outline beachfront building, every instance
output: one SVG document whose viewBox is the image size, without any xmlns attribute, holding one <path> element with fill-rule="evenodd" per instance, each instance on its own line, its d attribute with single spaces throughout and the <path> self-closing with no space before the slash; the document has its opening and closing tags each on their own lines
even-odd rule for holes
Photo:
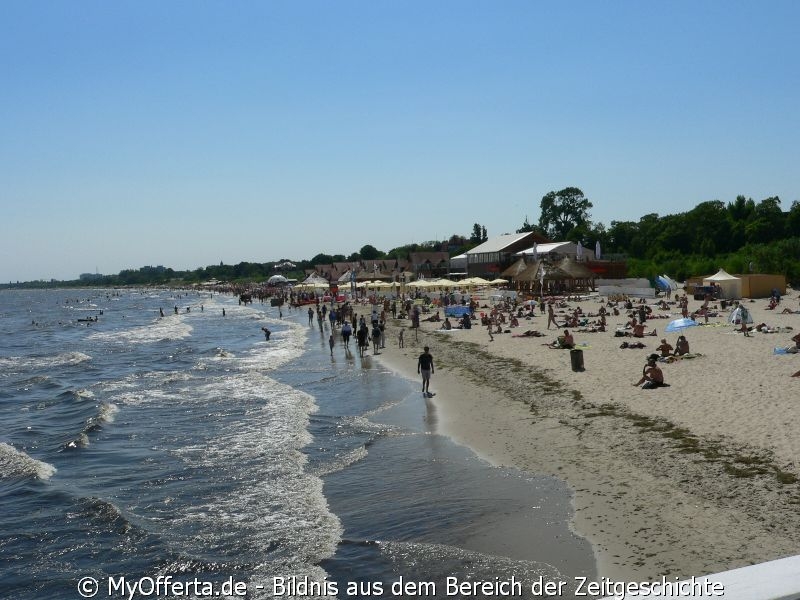
<svg viewBox="0 0 800 600">
<path fill-rule="evenodd" d="M 570 258 L 577 261 L 593 261 L 595 258 L 595 252 L 586 248 L 580 247 L 574 242 L 567 241 L 565 242 L 560 242 L 538 243 L 519 252 L 517 256 L 533 257 L 534 261 L 540 258 L 548 260 L 550 262 L 555 263 L 565 258 Z"/>
<path fill-rule="evenodd" d="M 526 232 L 514 234 L 505 234 L 494 237 L 466 252 L 466 272 L 469 277 L 483 277 L 489 279 L 493 279 L 514 262 L 514 255 L 519 253 L 535 244 L 548 244 L 549 240 L 537 232 Z"/>
<path fill-rule="evenodd" d="M 413 252 L 409 253 L 410 270 L 415 276 L 418 279 L 422 278 L 427 279 L 448 277 L 450 269 L 450 257 L 449 252 L 441 251 L 435 252 Z"/>
</svg>

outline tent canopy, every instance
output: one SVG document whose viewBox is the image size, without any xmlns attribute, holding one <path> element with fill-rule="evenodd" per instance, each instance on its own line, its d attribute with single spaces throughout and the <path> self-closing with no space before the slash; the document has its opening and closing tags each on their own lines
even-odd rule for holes
<svg viewBox="0 0 800 600">
<path fill-rule="evenodd" d="M 710 277 L 704 278 L 703 283 L 705 285 L 715 284 L 720 288 L 722 297 L 729 299 L 737 299 L 742 297 L 742 283 L 741 279 L 727 273 L 724 269 L 720 268 L 716 274 Z"/>
</svg>

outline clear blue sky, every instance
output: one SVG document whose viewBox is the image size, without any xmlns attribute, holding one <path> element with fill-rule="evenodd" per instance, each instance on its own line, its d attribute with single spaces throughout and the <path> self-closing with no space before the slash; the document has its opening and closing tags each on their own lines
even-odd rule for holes
<svg viewBox="0 0 800 600">
<path fill-rule="evenodd" d="M 800 48 L 797 36 L 800 2 L 672 1 L 668 2 L 398 1 L 245 2 L 61 0 L 0 2 L 0 281 L 76 278 L 81 272 L 113 273 L 150 264 L 190 269 L 211 264 L 310 258 L 319 252 L 348 254 L 369 243 L 381 249 L 471 232 L 473 223 L 485 225 L 490 236 L 516 230 L 527 217 L 537 222 L 542 195 L 565 187 L 578 186 L 593 203 L 593 221 L 636 220 L 645 213 L 680 213 L 703 201 L 779 195 L 786 210 L 800 196 Z"/>
</svg>

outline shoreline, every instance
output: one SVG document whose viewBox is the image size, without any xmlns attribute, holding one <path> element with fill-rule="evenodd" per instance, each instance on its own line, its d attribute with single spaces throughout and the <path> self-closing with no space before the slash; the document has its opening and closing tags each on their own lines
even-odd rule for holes
<svg viewBox="0 0 800 600">
<path fill-rule="evenodd" d="M 554 340 L 554 331 L 544 338 L 517 338 L 501 333 L 490 343 L 485 328 L 437 333 L 435 323 L 423 322 L 416 343 L 411 328 L 406 333 L 406 349 L 397 349 L 396 330 L 409 322 L 390 320 L 387 347 L 380 357 L 386 366 L 419 384 L 415 361 L 424 344 L 431 346 L 436 368 L 430 387 L 438 394 L 430 401 L 437 408 L 437 431 L 468 447 L 491 464 L 560 478 L 574 491 L 572 529 L 592 543 L 599 576 L 619 580 L 654 579 L 663 576 L 699 576 L 795 554 L 800 550 L 797 468 L 793 427 L 800 424 L 800 413 L 792 401 L 797 380 L 787 376 L 797 368 L 772 355 L 771 347 L 791 335 L 752 334 L 763 337 L 731 339 L 731 327 L 693 327 L 686 332 L 700 358 L 663 366 L 670 388 L 646 391 L 631 387 L 644 359 L 662 336 L 643 338 L 649 349 L 622 351 L 612 333 L 576 334 L 577 343 L 586 343 L 586 372 L 571 372 L 568 352 L 544 348 L 541 343 Z M 797 316 L 766 313 L 770 321 L 795 322 Z M 545 319 L 536 316 L 519 330 L 537 326 L 544 332 Z M 747 379 L 742 374 L 743 352 L 747 353 Z M 583 302 L 584 312 L 597 309 L 597 303 Z M 749 304 L 757 323 L 765 316 Z M 656 320 L 647 323 L 662 329 L 668 321 Z M 609 329 L 613 329 L 618 316 L 610 318 Z"/>
</svg>

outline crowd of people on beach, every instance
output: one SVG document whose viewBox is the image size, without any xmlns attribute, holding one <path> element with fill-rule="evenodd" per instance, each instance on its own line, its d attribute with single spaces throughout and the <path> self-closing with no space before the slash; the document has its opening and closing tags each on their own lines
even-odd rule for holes
<svg viewBox="0 0 800 600">
<path fill-rule="evenodd" d="M 576 343 L 575 334 L 609 333 L 615 337 L 632 338 L 621 342 L 620 349 L 642 349 L 647 347 L 643 340 L 648 337 L 658 337 L 659 328 L 652 325 L 655 319 L 675 319 L 677 313 L 696 324 L 708 323 L 709 319 L 720 315 L 719 307 L 707 296 L 697 309 L 690 312 L 687 294 L 675 294 L 652 301 L 625 297 L 605 298 L 594 297 L 599 304 L 596 311 L 588 311 L 569 297 L 541 297 L 520 301 L 515 297 L 508 297 L 488 305 L 479 303 L 477 297 L 459 293 L 443 293 L 437 298 L 414 296 L 393 299 L 374 297 L 343 301 L 335 296 L 315 297 L 306 309 L 310 327 L 316 322 L 321 331 L 328 330 L 328 346 L 332 357 L 339 342 L 349 354 L 352 338 L 360 356 L 377 355 L 385 348 L 389 319 L 404 321 L 397 329 L 397 346 L 402 349 L 405 344 L 405 328 L 416 332 L 422 323 L 433 323 L 440 331 L 468 330 L 478 324 L 486 329 L 491 342 L 497 334 L 509 334 L 519 338 L 547 336 L 537 329 L 524 327 L 526 322 L 546 316 L 546 328 L 559 330 L 556 339 L 543 345 L 549 349 L 573 350 L 586 345 Z M 691 353 L 686 333 L 680 331 L 673 346 L 663 335 L 653 354 L 648 355 L 640 376 L 634 385 L 646 390 L 667 386 L 661 364 L 698 356 Z M 736 304 L 740 311 L 740 320 L 735 323 L 738 332 L 750 337 L 752 331 L 763 332 L 776 331 L 763 323 L 752 326 L 748 322 L 747 308 L 742 304 Z M 423 377 L 423 393 L 429 397 L 430 376 L 423 373 L 434 368 L 427 369 L 429 351 L 427 347 L 417 368 Z M 800 351 L 800 333 L 791 338 L 793 344 L 784 350 L 790 354 Z M 768 310 L 777 309 L 781 299 L 772 297 Z M 622 321 L 609 329 L 608 320 L 613 317 L 621 317 Z M 264 326 L 265 339 L 269 341 L 271 332 Z M 361 308 L 365 309 L 363 315 L 356 312 Z M 800 377 L 800 370 L 792 376 Z"/>
</svg>

